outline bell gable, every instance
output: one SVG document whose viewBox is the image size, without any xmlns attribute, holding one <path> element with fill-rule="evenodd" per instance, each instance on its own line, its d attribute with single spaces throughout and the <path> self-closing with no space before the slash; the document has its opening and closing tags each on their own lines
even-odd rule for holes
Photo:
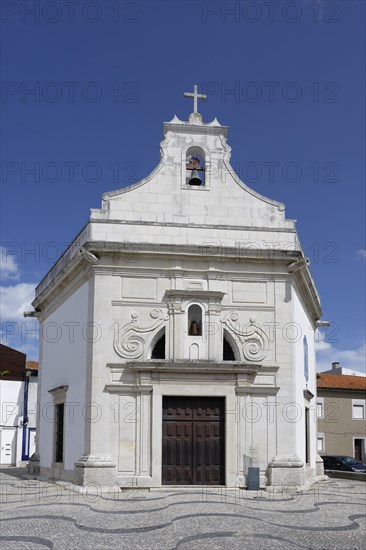
<svg viewBox="0 0 366 550">
<path fill-rule="evenodd" d="M 176 116 L 169 122 L 164 124 L 164 139 L 161 144 L 161 160 L 157 167 L 146 177 L 136 184 L 103 194 L 102 209 L 92 211 L 92 219 L 125 221 L 134 219 L 141 222 L 172 223 L 176 222 L 204 226 L 215 224 L 231 227 L 256 227 L 294 229 L 294 221 L 285 219 L 283 204 L 258 194 L 242 182 L 230 164 L 231 149 L 226 140 L 228 128 L 220 124 L 216 119 L 209 123 L 204 123 L 198 114 L 187 122 L 179 120 Z"/>
</svg>

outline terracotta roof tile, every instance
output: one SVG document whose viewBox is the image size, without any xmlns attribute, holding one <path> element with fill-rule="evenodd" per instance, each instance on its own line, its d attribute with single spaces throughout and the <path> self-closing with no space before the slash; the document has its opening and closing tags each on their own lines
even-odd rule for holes
<svg viewBox="0 0 366 550">
<path fill-rule="evenodd" d="M 26 368 L 31 369 L 38 369 L 38 362 L 36 361 L 27 361 L 26 364 Z"/>
<path fill-rule="evenodd" d="M 347 389 L 366 390 L 366 377 L 361 377 L 350 375 L 340 375 L 319 373 L 317 375 L 317 388 Z"/>
</svg>

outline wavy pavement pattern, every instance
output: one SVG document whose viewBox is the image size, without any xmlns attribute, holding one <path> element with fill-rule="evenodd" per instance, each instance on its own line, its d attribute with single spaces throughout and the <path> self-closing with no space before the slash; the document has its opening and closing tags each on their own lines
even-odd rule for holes
<svg viewBox="0 0 366 550">
<path fill-rule="evenodd" d="M 148 537 L 144 546 L 137 542 L 139 548 L 153 548 L 179 550 L 194 548 L 225 548 L 229 546 L 242 549 L 250 542 L 250 548 L 312 549 L 317 548 L 332 549 L 331 536 L 337 537 L 337 543 L 333 548 L 341 548 L 338 544 L 345 540 L 342 550 L 361 550 L 363 546 L 361 530 L 363 514 L 365 504 L 359 485 L 353 493 L 351 486 L 346 486 L 338 494 L 319 491 L 313 503 L 314 495 L 304 494 L 305 502 L 295 498 L 284 498 L 273 501 L 259 497 L 236 502 L 213 500 L 211 495 L 210 501 L 194 500 L 194 496 L 202 496 L 202 492 L 193 493 L 169 493 L 158 497 L 116 500 L 99 496 L 98 502 L 104 508 L 78 501 L 81 495 L 76 495 L 73 502 L 42 503 L 21 505 L 15 510 L 9 509 L 4 515 L 12 513 L 13 517 L 3 517 L 3 526 L 10 529 L 7 536 L 0 536 L 3 550 L 10 544 L 12 549 L 16 549 L 16 543 L 28 543 L 31 548 L 62 548 L 56 544 L 57 536 L 52 533 L 61 530 L 73 537 L 78 548 L 83 548 L 83 533 L 95 536 L 95 548 L 106 548 L 98 545 L 98 535 L 140 536 L 140 542 L 144 534 Z M 127 525 L 133 518 L 140 524 L 136 526 L 107 526 L 105 521 L 108 515 L 113 523 L 126 519 Z M 302 521 L 301 514 L 315 514 L 310 521 L 304 517 Z M 339 520 L 335 521 L 332 516 L 336 505 Z M 75 530 L 62 527 L 62 521 L 72 525 Z M 84 524 L 89 521 L 97 523 L 99 517 L 101 526 Z M 201 511 L 207 505 L 211 506 L 211 512 Z M 32 528 L 37 528 L 39 536 L 33 536 Z M 33 512 L 24 514 L 25 508 L 31 508 Z M 44 524 L 53 535 L 46 534 Z M 305 539 L 301 535 L 294 540 L 297 533 L 304 533 Z M 72 544 L 66 543 L 68 549 L 73 550 Z M 31 536 L 23 536 L 29 530 Z M 282 522 L 277 514 L 283 515 Z M 193 513 L 196 506 L 201 508 Z M 328 524 L 331 517 L 333 525 Z M 308 507 L 305 499 L 310 500 Z"/>
</svg>

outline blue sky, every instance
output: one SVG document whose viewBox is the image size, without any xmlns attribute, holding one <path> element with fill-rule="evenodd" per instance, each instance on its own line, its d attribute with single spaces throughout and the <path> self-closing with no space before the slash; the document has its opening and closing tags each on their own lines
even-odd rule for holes
<svg viewBox="0 0 366 550">
<path fill-rule="evenodd" d="M 347 367 L 362 370 L 365 351 L 365 254 L 365 116 L 364 107 L 365 85 L 365 3 L 357 1 L 324 2 L 157 2 L 81 1 L 70 6 L 62 2 L 7 2 L 2 4 L 2 68 L 1 227 L 3 275 L 2 342 L 28 352 L 30 359 L 38 355 L 33 336 L 25 331 L 34 325 L 19 316 L 31 298 L 34 287 L 87 220 L 89 209 L 99 207 L 102 193 L 131 183 L 147 175 L 158 162 L 163 123 L 175 115 L 185 120 L 192 110 L 191 101 L 183 97 L 183 91 L 192 91 L 194 82 L 209 96 L 199 108 L 206 122 L 216 118 L 229 127 L 228 141 L 232 149 L 232 164 L 247 185 L 266 196 L 285 203 L 287 217 L 297 219 L 297 228 L 320 294 L 325 319 L 333 323 L 332 331 L 322 335 L 319 345 L 319 368 L 324 370 L 334 360 Z"/>
</svg>

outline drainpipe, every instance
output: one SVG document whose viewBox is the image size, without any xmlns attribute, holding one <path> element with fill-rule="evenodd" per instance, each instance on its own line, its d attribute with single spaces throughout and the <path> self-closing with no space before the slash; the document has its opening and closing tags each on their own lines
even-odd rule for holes
<svg viewBox="0 0 366 550">
<path fill-rule="evenodd" d="M 24 461 L 30 459 L 26 451 L 27 434 L 28 414 L 28 401 L 29 381 L 31 374 L 31 370 L 26 370 L 24 382 L 24 386 L 23 409 L 23 414 L 22 437 L 22 455 L 21 460 Z"/>
</svg>

